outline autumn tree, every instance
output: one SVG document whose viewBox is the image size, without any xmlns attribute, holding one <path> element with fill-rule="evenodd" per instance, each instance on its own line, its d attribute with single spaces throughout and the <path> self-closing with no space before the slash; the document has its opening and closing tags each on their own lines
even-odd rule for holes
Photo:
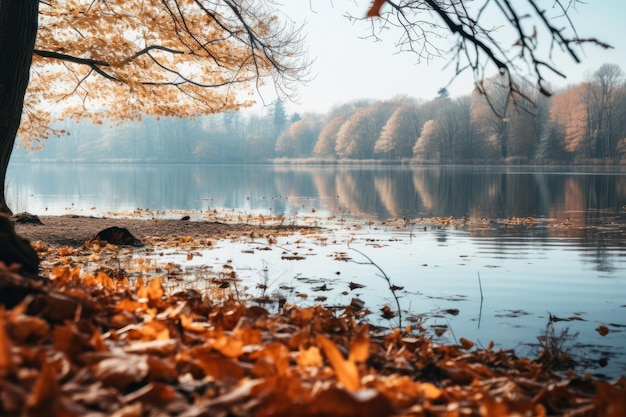
<svg viewBox="0 0 626 417">
<path fill-rule="evenodd" d="M 423 122 L 420 117 L 418 104 L 410 100 L 406 100 L 394 112 L 384 125 L 380 135 L 374 146 L 374 154 L 384 154 L 388 159 L 397 159 L 405 157 L 410 157 L 412 153 L 412 148 L 420 134 L 420 132 Z"/>
<path fill-rule="evenodd" d="M 374 157 L 374 147 L 375 143 L 378 139 L 383 127 L 391 115 L 399 105 L 399 101 L 389 100 L 391 101 L 378 102 L 366 107 L 358 109 L 341 127 L 337 135 L 336 152 L 339 158 L 365 159 Z"/>
<path fill-rule="evenodd" d="M 319 122 L 318 118 L 312 115 L 307 115 L 291 124 L 278 138 L 276 142 L 275 149 L 276 153 L 280 156 L 294 158 L 303 158 L 311 156 L 312 150 L 319 135 L 320 131 Z"/>
<path fill-rule="evenodd" d="M 245 2 L 237 0 L 54 0 L 43 2 L 38 0 L 0 1 L 0 168 L 0 186 L 4 187 L 6 171 L 21 118 L 20 134 L 26 144 L 40 140 L 55 132 L 49 127 L 54 119 L 67 117 L 88 118 L 99 124 L 107 119 L 130 120 L 146 115 L 188 117 L 225 111 L 252 104 L 249 95 L 270 78 L 280 93 L 288 97 L 306 68 L 299 28 L 283 25 L 272 3 L 264 0 Z M 0 211 L 10 212 L 3 195 L 0 201 Z"/>
<path fill-rule="evenodd" d="M 421 134 L 417 139 L 413 149 L 413 153 L 416 160 L 422 162 L 433 162 L 437 163 L 442 161 L 439 152 L 439 148 L 437 144 L 439 132 L 439 126 L 437 120 L 431 119 L 425 122 L 421 130 Z"/>
<path fill-rule="evenodd" d="M 589 83 L 583 83 L 567 89 L 556 94 L 552 99 L 550 111 L 550 120 L 563 144 L 563 150 L 568 153 L 571 157 L 581 156 L 588 157 L 589 143 L 588 118 L 588 97 Z"/>
<path fill-rule="evenodd" d="M 328 121 L 322 128 L 313 149 L 313 155 L 320 157 L 336 157 L 336 153 L 335 149 L 337 140 L 337 135 L 341 127 L 345 123 L 345 118 L 342 116 L 335 116 Z"/>
</svg>

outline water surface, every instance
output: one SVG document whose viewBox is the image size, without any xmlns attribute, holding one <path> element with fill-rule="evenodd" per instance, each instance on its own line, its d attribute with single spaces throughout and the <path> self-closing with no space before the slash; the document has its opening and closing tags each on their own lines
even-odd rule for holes
<svg viewBox="0 0 626 417">
<path fill-rule="evenodd" d="M 378 309 L 396 303 L 375 266 L 335 260 L 340 251 L 357 261 L 365 261 L 353 248 L 367 254 L 401 289 L 399 293 L 404 322 L 430 329 L 443 329 L 437 337 L 449 342 L 464 336 L 485 347 L 491 340 L 500 348 L 515 348 L 523 354 L 532 354 L 531 346 L 544 331 L 551 315 L 563 320 L 554 325 L 578 334 L 570 347 L 586 365 L 582 369 L 613 378 L 626 372 L 626 176 L 619 171 L 535 169 L 525 168 L 272 166 L 207 166 L 11 165 L 9 173 L 7 194 L 14 211 L 27 211 L 37 214 L 59 214 L 106 215 L 149 208 L 152 215 L 179 215 L 184 211 L 196 218 L 210 218 L 212 210 L 283 217 L 289 222 L 317 220 L 335 231 L 323 245 L 318 237 L 288 238 L 261 252 L 261 242 L 224 242 L 189 261 L 185 254 L 171 255 L 182 268 L 221 264 L 231 258 L 243 285 L 255 294 L 259 281 L 268 284 L 267 292 L 286 294 L 290 301 L 306 305 L 324 297 L 326 305 L 344 305 L 357 296 L 373 311 L 371 321 L 385 325 Z M 308 255 L 298 261 L 283 259 L 284 251 Z M 610 329 L 604 338 L 595 330 L 602 324 Z M 349 282 L 361 283 L 365 287 L 350 291 Z"/>
</svg>

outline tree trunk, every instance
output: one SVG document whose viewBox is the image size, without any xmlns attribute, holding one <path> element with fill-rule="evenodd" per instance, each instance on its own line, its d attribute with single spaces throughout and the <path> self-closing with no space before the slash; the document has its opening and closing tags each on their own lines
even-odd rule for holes
<svg viewBox="0 0 626 417">
<path fill-rule="evenodd" d="M 29 79 L 29 75 L 37 29 L 39 0 L 0 0 L 0 186 L 2 190 L 0 197 L 0 212 L 11 213 L 5 199 L 5 187 L 6 173 L 20 123 L 25 93 Z"/>
</svg>

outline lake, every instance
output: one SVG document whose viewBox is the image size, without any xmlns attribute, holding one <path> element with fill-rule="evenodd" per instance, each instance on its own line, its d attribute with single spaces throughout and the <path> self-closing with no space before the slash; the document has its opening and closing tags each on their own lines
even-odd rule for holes
<svg viewBox="0 0 626 417">
<path fill-rule="evenodd" d="M 421 325 L 444 343 L 464 337 L 486 347 L 492 340 L 498 348 L 514 348 L 521 354 L 534 355 L 538 337 L 544 334 L 551 315 L 558 333 L 568 328 L 567 346 L 582 364 L 579 370 L 610 378 L 626 374 L 626 174 L 622 170 L 506 167 L 465 167 L 226 165 L 12 165 L 8 173 L 7 197 L 13 210 L 42 214 L 118 215 L 148 208 L 150 215 L 179 216 L 186 212 L 194 218 L 209 218 L 216 211 L 244 218 L 248 215 L 278 216 L 291 223 L 312 222 L 332 228 L 332 237 L 322 243 L 318 237 L 284 238 L 270 251 L 249 250 L 253 242 L 225 242 L 187 264 L 183 254 L 171 254 L 181 265 L 191 268 L 193 263 L 221 263 L 230 258 L 248 289 L 265 280 L 269 291 L 286 293 L 294 303 L 310 304 L 322 299 L 329 305 L 344 305 L 357 296 L 374 312 L 371 321 L 384 325 L 379 309 L 387 305 L 395 309 L 395 301 L 375 266 L 379 266 L 398 289 L 404 324 Z M 284 251 L 308 254 L 300 261 L 284 260 Z M 365 253 L 376 265 L 340 261 L 343 253 L 357 262 L 366 263 Z M 610 333 L 600 336 L 599 326 L 606 326 Z M 349 290 L 349 283 L 357 283 L 365 287 Z"/>
</svg>

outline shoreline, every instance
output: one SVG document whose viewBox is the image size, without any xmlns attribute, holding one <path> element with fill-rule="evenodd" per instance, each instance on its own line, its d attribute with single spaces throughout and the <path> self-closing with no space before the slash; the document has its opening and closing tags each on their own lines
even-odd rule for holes
<svg viewBox="0 0 626 417">
<path fill-rule="evenodd" d="M 284 233 L 296 233 L 303 230 L 320 229 L 313 226 L 286 224 L 262 224 L 255 222 L 225 222 L 218 220 L 189 220 L 162 218 L 97 217 L 73 215 L 64 215 L 37 216 L 42 224 L 15 222 L 15 230 L 17 234 L 33 243 L 38 241 L 55 246 L 82 246 L 102 230 L 111 227 L 126 228 L 136 238 L 140 240 L 145 238 L 192 237 L 208 237 L 217 239 L 237 235 L 262 232 L 275 234 Z"/>
</svg>

